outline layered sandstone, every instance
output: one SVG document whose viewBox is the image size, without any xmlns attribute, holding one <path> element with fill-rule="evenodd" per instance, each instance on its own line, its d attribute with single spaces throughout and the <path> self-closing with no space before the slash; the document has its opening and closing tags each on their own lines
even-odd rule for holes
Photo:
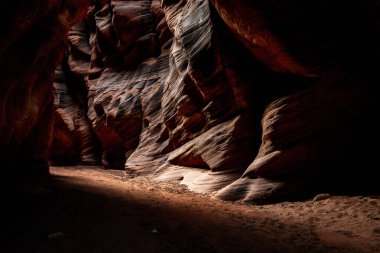
<svg viewBox="0 0 380 253">
<path fill-rule="evenodd" d="M 373 187 L 375 170 L 370 166 L 376 156 L 370 145 L 379 136 L 371 119 L 376 113 L 374 85 L 378 79 L 376 75 L 378 51 L 379 6 L 376 0 L 347 2 L 315 1 L 304 3 L 300 1 L 278 1 L 162 0 L 110 0 L 92 2 L 83 21 L 72 28 L 67 37 L 64 61 L 56 71 L 54 87 L 55 123 L 54 140 L 49 156 L 54 162 L 91 163 L 101 162 L 106 168 L 125 169 L 138 175 L 145 175 L 160 180 L 177 180 L 187 185 L 191 190 L 209 193 L 226 200 L 258 201 L 293 196 L 312 188 L 325 191 L 340 188 L 362 189 L 362 183 Z M 17 119 L 17 127 L 8 127 L 8 123 L 1 123 L 4 157 L 18 153 L 31 127 L 36 126 L 30 138 L 41 141 L 41 148 L 33 141 L 33 147 L 41 158 L 45 156 L 49 131 L 45 127 L 51 125 L 49 117 L 37 124 L 53 100 L 35 98 L 51 91 L 51 84 L 33 88 L 35 83 L 49 83 L 52 79 L 52 71 L 59 61 L 58 53 L 52 53 L 47 49 L 56 48 L 49 44 L 32 57 L 45 60 L 29 66 L 26 62 L 9 60 L 11 52 L 20 55 L 11 59 L 19 59 L 25 52 L 16 50 L 18 34 L 4 37 L 4 48 L 13 49 L 0 51 L 10 63 L 2 69 L 10 88 L 25 85 L 33 93 L 34 103 L 21 95 L 8 100 L 18 104 L 3 110 L 3 122 L 8 118 Z M 16 78 L 16 69 L 29 69 L 30 75 L 21 74 Z M 1 95 L 20 94 L 8 87 Z M 65 32 L 52 36 L 49 29 L 49 41 L 62 36 Z M 17 31 L 28 34 L 26 26 Z M 64 17 L 56 12 L 59 22 Z M 35 45 L 28 40 L 18 42 Z M 74 22 L 66 22 L 65 29 Z M 25 154 L 34 154 L 28 149 Z"/>
<path fill-rule="evenodd" d="M 370 64 L 376 50 L 374 33 L 378 27 L 376 1 L 361 3 L 331 3 L 327 1 L 315 1 L 308 3 L 274 1 L 264 3 L 259 1 L 150 1 L 110 1 L 94 3 L 89 10 L 83 31 L 70 34 L 68 40 L 67 62 L 71 72 L 76 73 L 79 66 L 86 76 L 83 81 L 88 88 L 88 118 L 103 150 L 102 161 L 107 168 L 121 168 L 139 175 L 148 175 L 159 180 L 179 180 L 194 191 L 212 193 L 223 199 L 253 201 L 279 198 L 296 194 L 325 184 L 324 190 L 331 189 L 331 183 L 339 177 L 349 185 L 356 170 L 354 166 L 369 165 L 351 157 L 364 155 L 360 148 L 369 143 L 359 137 L 361 132 L 369 127 L 359 123 L 361 118 L 372 113 L 370 82 L 374 66 Z M 368 175 L 370 170 L 363 168 L 361 175 Z M 86 58 L 77 54 L 85 49 Z"/>
<path fill-rule="evenodd" d="M 87 1 L 37 1 L 26 1 L 28 2 L 11 1 L 4 6 L 1 22 L 3 26 L 0 39 L 0 159 L 5 173 L 26 174 L 45 174 L 49 171 L 46 157 L 52 133 L 52 112 L 53 96 L 52 87 L 55 69 L 62 59 L 64 43 L 65 38 L 72 25 L 79 21 L 84 15 L 88 6 Z"/>
</svg>

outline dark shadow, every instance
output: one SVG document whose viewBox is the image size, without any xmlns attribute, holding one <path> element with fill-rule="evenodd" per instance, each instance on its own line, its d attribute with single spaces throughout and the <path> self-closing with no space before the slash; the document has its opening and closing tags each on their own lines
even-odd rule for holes
<svg viewBox="0 0 380 253">
<path fill-rule="evenodd" d="M 82 252 L 182 252 L 323 252 L 318 248 L 305 248 L 301 245 L 293 245 L 291 249 L 284 247 L 282 242 L 274 239 L 269 234 L 262 231 L 259 226 L 260 216 L 255 221 L 239 217 L 238 213 L 227 216 L 219 212 L 206 213 L 190 205 L 185 207 L 179 203 L 165 203 L 145 197 L 134 196 L 133 191 L 125 191 L 86 184 L 75 177 L 52 176 L 48 183 L 41 187 L 24 188 L 24 190 L 10 194 L 3 201 L 0 222 L 0 234 L 1 252 L 52 252 L 56 253 L 63 252 L 67 253 Z M 287 233 L 291 232 L 295 225 L 290 220 L 282 224 L 275 217 L 267 222 L 276 230 L 280 229 Z M 312 230 L 308 224 L 296 224 L 306 231 Z"/>
</svg>

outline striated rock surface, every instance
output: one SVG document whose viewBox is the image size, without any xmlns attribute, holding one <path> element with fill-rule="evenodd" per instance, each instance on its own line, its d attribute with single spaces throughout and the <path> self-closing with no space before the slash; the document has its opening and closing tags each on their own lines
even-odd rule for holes
<svg viewBox="0 0 380 253">
<path fill-rule="evenodd" d="M 302 195 L 306 189 L 350 190 L 376 190 L 375 170 L 372 165 L 375 161 L 374 151 L 364 148 L 371 145 L 371 140 L 362 136 L 363 132 L 370 132 L 374 140 L 379 138 L 373 124 L 363 119 L 371 119 L 375 106 L 372 82 L 379 79 L 374 74 L 379 65 L 373 60 L 380 54 L 375 45 L 378 41 L 375 37 L 379 22 L 377 16 L 379 12 L 378 1 L 353 2 L 349 3 L 340 2 L 316 1 L 305 3 L 294 1 L 273 1 L 264 3 L 259 1 L 240 1 L 228 2 L 213 0 L 215 8 L 230 29 L 235 35 L 258 59 L 275 72 L 290 73 L 315 79 L 309 87 L 280 98 L 270 103 L 264 112 L 262 123 L 262 142 L 258 154 L 241 178 L 216 193 L 216 196 L 224 199 L 252 201 L 276 199 L 286 196 Z M 240 10 L 235 12 L 231 9 Z"/>
<path fill-rule="evenodd" d="M 53 142 L 48 155 L 50 162 L 57 164 L 99 164 L 101 152 L 100 145 L 96 138 L 87 115 L 88 107 L 88 87 L 87 85 L 90 67 L 91 51 L 89 44 L 89 32 L 86 22 L 83 20 L 72 27 L 68 34 L 65 53 L 65 57 L 62 64 L 56 69 L 55 80 L 53 87 L 54 93 L 54 119 L 55 117 Z"/>
<path fill-rule="evenodd" d="M 53 87 L 55 96 L 54 101 L 54 130 L 53 141 L 49 150 L 48 157 L 51 163 L 60 164 L 88 164 L 93 165 L 101 163 L 99 158 L 101 153 L 100 148 L 87 116 L 87 96 L 86 87 L 81 87 L 82 83 L 74 76 L 68 76 L 64 73 L 73 73 L 66 68 L 59 66 L 55 73 L 55 80 Z"/>
<path fill-rule="evenodd" d="M 0 37 L 0 159 L 7 168 L 3 168 L 5 173 L 23 175 L 28 174 L 48 174 L 48 165 L 46 157 L 52 134 L 53 98 L 52 87 L 55 69 L 61 60 L 65 37 L 70 27 L 83 17 L 88 6 L 88 1 L 37 1 L 24 2 L 18 1 L 11 1 L 5 5 L 1 20 L 3 27 Z"/>
<path fill-rule="evenodd" d="M 372 101 L 365 101 L 371 96 L 365 91 L 368 87 L 349 73 L 345 72 L 341 69 L 336 69 L 331 75 L 327 75 L 320 79 L 315 85 L 291 95 L 279 98 L 268 105 L 264 113 L 262 121 L 263 132 L 261 145 L 257 156 L 247 168 L 242 177 L 218 192 L 216 196 L 224 199 L 254 201 L 265 199 L 275 199 L 299 194 L 302 195 L 306 189 L 335 190 L 359 189 L 374 190 L 376 183 L 374 176 L 376 172 L 371 165 L 374 161 L 374 151 L 362 148 L 370 145 L 370 140 L 361 136 L 364 131 L 373 131 L 372 127 L 361 122 L 362 117 L 369 118 L 373 111 L 371 107 Z M 373 132 L 373 137 L 377 138 L 377 134 Z"/>
<path fill-rule="evenodd" d="M 77 86 L 66 80 L 66 86 L 56 82 L 56 95 L 61 92 L 69 96 L 58 107 L 58 116 L 66 129 L 75 129 L 78 139 L 55 135 L 57 140 L 69 140 L 67 147 L 76 146 L 72 151 L 83 160 L 90 153 L 91 160 L 96 161 L 96 137 L 101 144 L 102 150 L 101 162 L 108 168 L 125 169 L 139 175 L 148 175 L 159 180 L 178 180 L 194 191 L 212 193 L 217 197 L 228 200 L 260 201 L 291 196 L 313 189 L 330 190 L 340 188 L 362 189 L 361 184 L 374 185 L 370 180 L 375 170 L 369 166 L 374 159 L 374 152 L 368 148 L 372 138 L 362 138 L 362 134 L 367 131 L 376 139 L 378 134 L 369 119 L 375 114 L 373 85 L 378 79 L 375 74 L 378 64 L 372 64 L 379 55 L 377 33 L 379 26 L 377 1 L 345 2 L 314 1 L 306 3 L 299 1 L 256 1 L 184 0 L 172 1 L 140 0 L 134 1 L 95 1 L 90 7 L 85 20 L 73 28 L 68 37 L 64 71 L 66 76 L 76 76 Z M 82 100 L 76 99 L 63 87 L 81 87 Z M 335 184 L 339 178 L 341 186 Z"/>
</svg>

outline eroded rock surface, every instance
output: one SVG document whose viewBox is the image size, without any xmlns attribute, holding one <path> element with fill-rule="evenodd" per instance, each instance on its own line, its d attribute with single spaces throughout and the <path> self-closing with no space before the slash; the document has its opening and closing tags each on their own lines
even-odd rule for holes
<svg viewBox="0 0 380 253">
<path fill-rule="evenodd" d="M 202 0 L 157 1 L 153 0 L 127 1 L 111 1 L 94 1 L 81 28 L 74 27 L 68 38 L 66 58 L 69 73 L 79 76 L 88 92 L 88 120 L 103 149 L 102 162 L 107 168 L 126 169 L 140 175 L 148 175 L 160 180 L 179 180 L 194 191 L 210 193 L 227 200 L 253 201 L 282 198 L 312 189 L 361 188 L 362 182 L 371 187 L 374 169 L 369 166 L 376 154 L 367 148 L 371 142 L 370 138 L 361 138 L 364 132 L 370 132 L 375 140 L 378 136 L 376 129 L 369 120 L 375 112 L 373 84 L 378 80 L 375 74 L 378 67 L 376 60 L 379 55 L 377 33 L 379 28 L 378 13 L 378 1 L 352 2 L 313 1 L 306 3 L 299 1 L 236 1 Z"/>
<path fill-rule="evenodd" d="M 24 2 L 18 1 L 12 1 L 4 5 L 1 20 L 3 27 L 0 37 L 0 143 L 0 159 L 2 164 L 3 173 L 13 173 L 21 175 L 30 174 L 45 174 L 49 171 L 46 157 L 52 133 L 52 110 L 53 98 L 52 87 L 55 69 L 62 59 L 64 40 L 71 26 L 82 19 L 88 7 L 88 1 L 37 1 Z"/>
<path fill-rule="evenodd" d="M 72 73 L 68 70 L 68 66 L 60 66 L 56 69 L 55 76 L 55 80 L 53 87 L 55 96 L 54 101 L 54 130 L 53 141 L 49 150 L 48 156 L 51 163 L 63 165 L 74 164 L 85 164 L 94 165 L 100 163 L 101 149 L 93 131 L 87 116 L 87 96 L 86 86 L 82 86 L 85 79 L 78 79 L 73 75 L 66 75 Z"/>
</svg>

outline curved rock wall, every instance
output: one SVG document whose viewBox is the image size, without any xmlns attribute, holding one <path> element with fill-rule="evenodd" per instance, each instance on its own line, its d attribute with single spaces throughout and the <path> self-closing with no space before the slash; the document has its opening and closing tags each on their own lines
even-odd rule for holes
<svg viewBox="0 0 380 253">
<path fill-rule="evenodd" d="M 55 81 L 53 85 L 54 95 L 54 130 L 53 141 L 48 154 L 49 159 L 51 164 L 64 165 L 74 165 L 79 163 L 83 164 L 94 165 L 99 164 L 100 160 L 101 150 L 90 123 L 87 116 L 87 91 L 82 78 L 78 79 L 78 77 L 72 74 L 67 65 L 61 65 L 56 69 L 55 76 Z"/>
<path fill-rule="evenodd" d="M 312 187 L 322 190 L 331 190 L 339 178 L 349 186 L 359 182 L 358 167 L 365 183 L 374 170 L 369 167 L 374 151 L 361 148 L 369 145 L 370 139 L 359 137 L 367 128 L 377 137 L 375 127 L 362 121 L 374 114 L 374 94 L 371 84 L 378 79 L 375 74 L 378 64 L 372 64 L 379 55 L 376 33 L 379 27 L 377 1 L 345 2 L 313 1 L 307 4 L 300 1 L 241 1 L 197 0 L 158 1 L 154 0 L 124 1 L 95 1 L 90 7 L 84 23 L 73 28 L 68 37 L 66 55 L 67 74 L 76 76 L 81 81 L 88 107 L 87 119 L 102 147 L 102 163 L 108 168 L 121 168 L 136 174 L 148 175 L 160 180 L 179 180 L 195 191 L 212 193 L 223 199 L 253 201 L 277 198 L 302 192 Z M 83 149 L 75 151 L 77 155 L 86 150 L 94 150 L 92 157 L 96 157 L 95 137 L 81 137 L 77 140 Z M 84 124 L 90 132 L 88 125 L 79 120 L 78 127 Z"/>
<path fill-rule="evenodd" d="M 49 171 L 46 157 L 52 133 L 52 106 L 53 100 L 52 85 L 54 78 L 54 70 L 61 60 L 65 37 L 71 26 L 82 19 L 88 6 L 88 1 L 35 1 L 26 1 L 28 2 L 11 1 L 7 4 L 3 12 L 1 22 L 4 27 L 0 36 L 0 146 L 0 161 L 7 167 L 3 173 L 16 173 L 20 175 L 31 174 L 45 174 Z"/>
</svg>

